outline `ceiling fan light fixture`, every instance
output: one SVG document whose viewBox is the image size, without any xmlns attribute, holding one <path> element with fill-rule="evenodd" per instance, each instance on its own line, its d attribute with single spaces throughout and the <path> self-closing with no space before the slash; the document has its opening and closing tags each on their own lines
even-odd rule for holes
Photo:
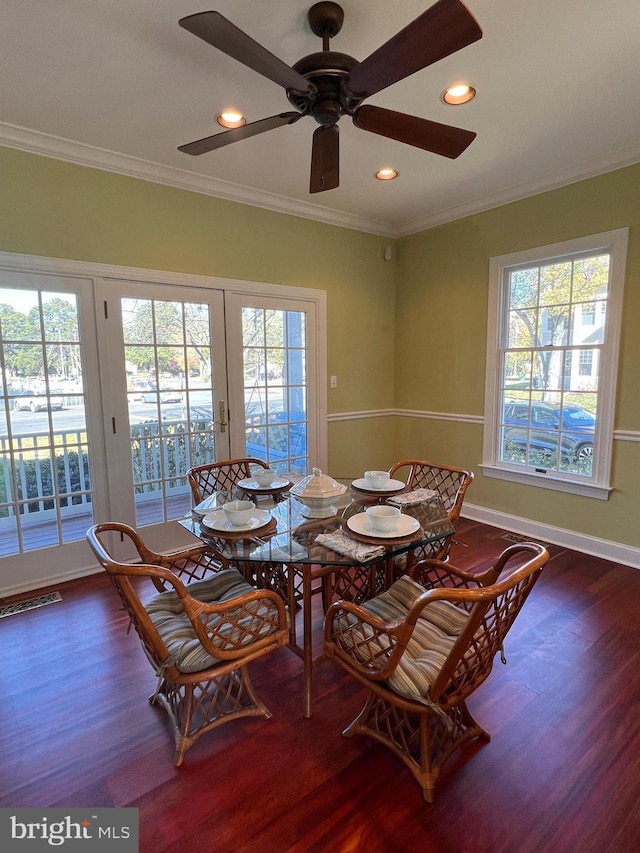
<svg viewBox="0 0 640 853">
<path fill-rule="evenodd" d="M 375 178 L 381 181 L 385 181 L 392 180 L 398 177 L 399 173 L 397 170 L 390 168 L 384 168 L 375 173 Z"/>
<path fill-rule="evenodd" d="M 460 105 L 468 102 L 475 98 L 476 94 L 476 90 L 468 84 L 459 83 L 447 88 L 441 95 L 441 99 L 445 104 L 452 105 Z"/>
<path fill-rule="evenodd" d="M 237 128 L 246 125 L 246 119 L 240 112 L 233 110 L 225 110 L 217 115 L 216 118 L 217 123 L 223 127 L 228 128 Z"/>
</svg>

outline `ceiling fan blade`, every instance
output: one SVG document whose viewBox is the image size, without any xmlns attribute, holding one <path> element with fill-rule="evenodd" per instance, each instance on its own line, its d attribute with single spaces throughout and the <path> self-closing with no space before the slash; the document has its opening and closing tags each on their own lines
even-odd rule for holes
<svg viewBox="0 0 640 853">
<path fill-rule="evenodd" d="M 482 38 L 482 30 L 471 14 L 460 0 L 439 0 L 437 2 L 360 63 L 352 70 L 346 83 L 348 92 L 353 96 L 360 99 L 367 97 Z"/>
<path fill-rule="evenodd" d="M 357 109 L 353 117 L 354 124 L 360 128 L 455 160 L 467 148 L 476 137 L 476 133 L 414 116 L 370 105 L 364 105 Z"/>
<path fill-rule="evenodd" d="M 179 20 L 179 25 L 211 45 L 287 89 L 306 94 L 312 90 L 313 86 L 308 80 L 269 51 L 217 12 L 207 11 L 187 16 Z"/>
<path fill-rule="evenodd" d="M 241 127 L 230 129 L 196 141 L 180 146 L 177 150 L 192 155 L 199 155 L 276 128 L 284 125 L 293 123 L 303 116 L 299 113 L 291 111 L 276 115 L 247 124 Z"/>
<path fill-rule="evenodd" d="M 315 130 L 313 135 L 310 183 L 310 192 L 314 193 L 337 188 L 339 184 L 339 127 L 335 124 L 327 127 L 321 126 Z"/>
</svg>

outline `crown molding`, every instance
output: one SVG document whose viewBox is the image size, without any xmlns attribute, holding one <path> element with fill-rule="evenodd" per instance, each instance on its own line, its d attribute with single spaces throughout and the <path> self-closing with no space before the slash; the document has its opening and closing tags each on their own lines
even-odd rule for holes
<svg viewBox="0 0 640 853">
<path fill-rule="evenodd" d="M 397 237 L 395 229 L 380 222 L 340 212 L 332 209 L 239 185 L 202 175 L 59 137 L 0 122 L 0 145 L 70 163 L 102 170 L 247 205 L 254 206 L 284 214 L 309 219 L 326 224 L 392 238 Z"/>
<path fill-rule="evenodd" d="M 395 229 L 395 237 L 404 237 L 469 216 L 575 183 L 632 165 L 640 162 L 640 145 L 636 144 L 630 147 L 602 157 L 580 163 L 558 173 L 543 176 L 534 180 L 513 185 L 497 192 L 489 194 L 402 224 Z"/>
<path fill-rule="evenodd" d="M 232 183 L 63 138 L 0 122 L 0 145 L 79 165 L 102 170 L 255 207 L 393 239 L 398 239 L 475 214 L 640 162 L 640 146 L 636 145 L 603 157 L 581 163 L 562 172 L 512 186 L 504 189 L 399 225 L 391 225 L 320 206 Z"/>
</svg>

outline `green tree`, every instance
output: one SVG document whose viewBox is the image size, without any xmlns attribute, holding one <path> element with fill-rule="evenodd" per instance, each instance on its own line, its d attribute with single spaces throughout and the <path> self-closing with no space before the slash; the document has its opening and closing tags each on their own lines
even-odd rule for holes
<svg viewBox="0 0 640 853">
<path fill-rule="evenodd" d="M 28 375 L 36 375 L 42 360 L 42 347 L 34 342 L 40 340 L 40 327 L 37 315 L 35 322 L 32 315 L 27 315 L 6 304 L 0 304 L 0 330 L 2 337 L 5 368 L 9 377 L 13 378 L 21 374 Z"/>
<path fill-rule="evenodd" d="M 557 348 L 573 344 L 572 327 L 576 305 L 592 305 L 599 299 L 606 297 L 609 274 L 609 255 L 599 255 L 580 259 L 516 270 L 509 276 L 509 309 L 508 348 L 539 348 L 534 354 L 535 361 L 533 383 L 535 387 L 548 388 L 555 378 L 558 382 L 564 371 L 563 353 Z"/>
</svg>

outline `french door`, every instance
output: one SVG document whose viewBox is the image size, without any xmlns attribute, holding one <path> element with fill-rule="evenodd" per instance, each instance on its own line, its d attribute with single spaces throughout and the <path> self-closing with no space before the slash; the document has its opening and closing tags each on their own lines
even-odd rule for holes
<svg viewBox="0 0 640 853">
<path fill-rule="evenodd" d="M 107 306 L 107 346 L 110 365 L 110 398 L 114 414 L 107 442 L 111 503 L 117 510 L 120 519 L 145 530 L 145 537 L 160 549 L 191 539 L 175 521 L 191 509 L 192 499 L 186 475 L 189 467 L 246 455 L 262 459 L 279 472 L 307 472 L 309 447 L 316 444 L 315 407 L 309 389 L 309 371 L 315 372 L 315 323 L 309 323 L 308 307 L 285 300 L 200 288 L 142 284 L 120 281 L 109 283 Z"/>
<path fill-rule="evenodd" d="M 262 459 L 279 472 L 303 473 L 324 462 L 326 392 L 318 377 L 327 369 L 323 329 L 327 320 L 324 292 L 165 273 L 133 269 L 0 253 L 0 590 L 6 595 L 83 575 L 95 565 L 85 539 L 86 528 L 99 521 L 119 520 L 141 529 L 150 546 L 163 550 L 178 547 L 188 534 L 176 521 L 192 507 L 186 472 L 193 465 L 246 455 Z"/>
<path fill-rule="evenodd" d="M 0 588 L 9 591 L 45 584 L 47 576 L 63 578 L 87 561 L 84 533 L 96 516 L 107 512 L 104 488 L 105 468 L 103 456 L 94 449 L 101 446 L 100 402 L 97 378 L 98 367 L 92 280 L 82 277 L 13 271 L 0 273 Z"/>
</svg>

